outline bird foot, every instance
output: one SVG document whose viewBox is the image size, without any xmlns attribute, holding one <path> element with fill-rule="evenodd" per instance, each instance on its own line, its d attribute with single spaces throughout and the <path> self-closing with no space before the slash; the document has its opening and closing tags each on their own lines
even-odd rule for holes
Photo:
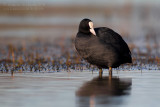
<svg viewBox="0 0 160 107">
<path fill-rule="evenodd" d="M 109 67 L 109 77 L 112 77 L 112 67 Z"/>
<path fill-rule="evenodd" d="M 99 71 L 99 77 L 102 78 L 103 72 L 101 68 Z"/>
</svg>

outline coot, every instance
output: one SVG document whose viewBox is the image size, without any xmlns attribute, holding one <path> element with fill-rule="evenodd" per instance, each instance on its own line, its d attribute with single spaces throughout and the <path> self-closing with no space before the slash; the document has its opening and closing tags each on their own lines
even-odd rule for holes
<svg viewBox="0 0 160 107">
<path fill-rule="evenodd" d="M 80 56 L 84 59 L 91 64 L 95 65 L 100 69 L 99 72 L 100 76 L 102 76 L 102 68 L 110 69 L 109 70 L 109 75 L 112 76 L 112 68 L 114 68 L 118 67 L 122 64 L 127 63 L 132 63 L 131 53 L 129 48 L 127 44 L 120 35 L 111 29 L 106 27 L 103 27 L 93 28 L 93 23 L 90 19 L 86 19 L 86 18 L 82 20 L 79 25 L 79 29 L 75 39 L 75 47 Z"/>
</svg>

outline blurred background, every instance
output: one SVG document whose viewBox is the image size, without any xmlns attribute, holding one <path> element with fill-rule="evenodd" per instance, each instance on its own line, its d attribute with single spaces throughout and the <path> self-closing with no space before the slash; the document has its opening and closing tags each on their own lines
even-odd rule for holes
<svg viewBox="0 0 160 107">
<path fill-rule="evenodd" d="M 78 1 L 72 0 L 18 0 L 0 0 L 0 36 L 7 37 L 5 36 L 14 37 L 12 36 L 21 37 L 38 36 L 38 37 L 42 36 L 42 37 L 46 36 L 55 37 L 63 36 L 68 37 L 74 36 L 76 35 L 79 23 L 83 18 L 90 18 L 94 23 L 95 27 L 104 26 L 110 27 L 119 33 L 123 35 L 127 35 L 133 38 L 141 38 L 146 35 L 152 33 L 156 35 L 160 34 L 160 26 L 159 22 L 160 18 L 160 0 L 149 1 L 151 0 L 116 0 L 112 1 L 108 0 L 99 0 L 101 1 L 93 0 L 82 0 Z"/>
<path fill-rule="evenodd" d="M 2 65 L 5 58 L 5 62 L 19 62 L 18 68 L 23 63 L 30 63 L 35 65 L 39 62 L 39 66 L 43 66 L 42 62 L 47 63 L 50 61 L 54 66 L 54 61 L 58 61 L 57 63 L 57 67 L 62 64 L 69 64 L 66 66 L 71 66 L 71 63 L 75 64 L 79 63 L 80 59 L 76 54 L 73 42 L 77 32 L 80 21 L 84 18 L 90 18 L 94 23 L 94 27 L 109 27 L 117 32 L 122 35 L 122 36 L 128 44 L 132 52 L 133 61 L 133 65 L 138 65 L 141 69 L 144 61 L 147 65 L 149 60 L 157 67 L 150 67 L 153 68 L 159 69 L 160 63 L 160 35 L 160 22 L 159 24 L 160 16 L 160 1 L 158 0 L 117 0 L 112 1 L 108 0 L 82 0 L 78 1 L 72 0 L 0 0 L 0 61 Z"/>
</svg>

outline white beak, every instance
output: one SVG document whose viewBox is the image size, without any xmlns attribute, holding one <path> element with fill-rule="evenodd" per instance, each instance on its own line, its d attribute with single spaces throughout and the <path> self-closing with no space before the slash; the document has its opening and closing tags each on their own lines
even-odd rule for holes
<svg viewBox="0 0 160 107">
<path fill-rule="evenodd" d="M 93 26 L 93 22 L 89 22 L 90 31 L 92 34 L 96 36 L 95 30 L 94 30 Z"/>
</svg>

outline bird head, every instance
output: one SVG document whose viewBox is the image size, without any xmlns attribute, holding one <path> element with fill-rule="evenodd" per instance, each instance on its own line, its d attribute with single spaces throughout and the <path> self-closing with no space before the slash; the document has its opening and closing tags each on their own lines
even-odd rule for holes
<svg viewBox="0 0 160 107">
<path fill-rule="evenodd" d="M 87 18 L 83 19 L 80 23 L 79 28 L 79 32 L 88 33 L 86 34 L 93 33 L 91 34 L 96 35 L 93 25 L 93 22 L 89 19 L 85 19 Z"/>
</svg>

